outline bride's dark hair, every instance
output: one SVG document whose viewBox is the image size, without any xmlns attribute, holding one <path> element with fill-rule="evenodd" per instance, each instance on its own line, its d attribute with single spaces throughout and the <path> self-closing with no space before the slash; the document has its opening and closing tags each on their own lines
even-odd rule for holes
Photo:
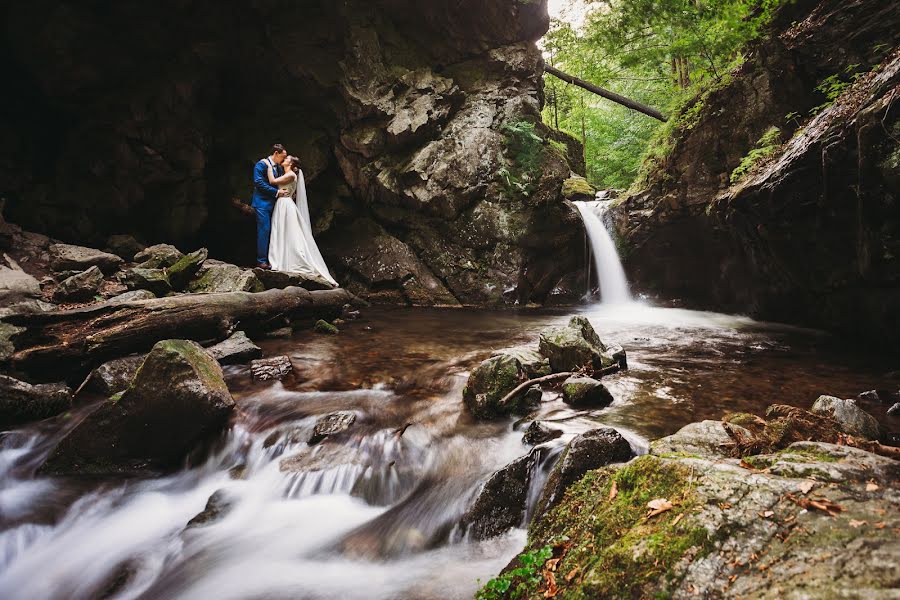
<svg viewBox="0 0 900 600">
<path fill-rule="evenodd" d="M 288 158 L 291 162 L 291 166 L 292 170 L 297 171 L 299 171 L 300 166 L 300 162 L 298 157 L 289 154 Z"/>
</svg>

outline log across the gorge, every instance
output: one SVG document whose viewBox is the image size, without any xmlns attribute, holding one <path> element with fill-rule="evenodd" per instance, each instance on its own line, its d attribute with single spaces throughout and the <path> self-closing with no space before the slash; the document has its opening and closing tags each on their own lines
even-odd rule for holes
<svg viewBox="0 0 900 600">
<path fill-rule="evenodd" d="M 78 376 L 103 361 L 131 353 L 146 352 L 159 340 L 174 338 L 208 342 L 224 339 L 237 327 L 249 332 L 270 329 L 278 319 L 313 321 L 338 315 L 345 304 L 360 302 L 355 296 L 343 289 L 312 291 L 294 287 L 257 293 L 237 292 L 186 295 L 108 305 L 103 304 L 72 310 L 13 315 L 0 319 L 0 335 L 9 341 L 0 345 L 0 358 L 12 368 L 42 379 L 50 375 Z"/>
<path fill-rule="evenodd" d="M 551 66 L 545 66 L 545 71 L 550 74 L 562 80 L 582 88 L 595 94 L 666 123 L 667 119 L 662 113 L 653 108 L 628 98 L 595 85 L 574 76 L 570 75 Z"/>
</svg>

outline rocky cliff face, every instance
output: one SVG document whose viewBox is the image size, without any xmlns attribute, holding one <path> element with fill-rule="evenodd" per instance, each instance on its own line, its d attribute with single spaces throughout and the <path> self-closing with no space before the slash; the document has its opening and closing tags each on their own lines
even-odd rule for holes
<svg viewBox="0 0 900 600">
<path fill-rule="evenodd" d="M 229 206 L 231 196 L 249 197 L 251 165 L 278 140 L 301 158 L 310 191 L 311 208 L 326 257 L 345 286 L 384 301 L 429 304 L 543 302 L 568 274 L 581 273 L 581 234 L 577 211 L 559 195 L 561 180 L 584 166 L 577 146 L 540 126 L 542 60 L 533 42 L 548 28 L 545 2 L 538 0 L 443 0 L 249 1 L 214 6 L 189 0 L 165 7 L 131 0 L 104 7 L 70 1 L 36 8 L 20 4 L 3 8 L 7 28 L 0 52 L 0 62 L 16 84 L 0 101 L 10 118 L 0 126 L 0 194 L 7 198 L 7 217 L 28 228 L 87 245 L 102 245 L 109 234 L 134 233 L 148 242 L 201 243 L 223 258 L 253 257 L 253 223 Z M 536 123 L 531 152 L 515 153 L 523 123 Z"/>
<path fill-rule="evenodd" d="M 877 341 L 895 340 L 900 331 L 900 152 L 900 113 L 895 102 L 900 94 L 900 20 L 895 3 L 885 0 L 824 0 L 789 3 L 776 18 L 770 35 L 753 47 L 747 61 L 721 87 L 690 105 L 678 121 L 672 149 L 648 177 L 646 190 L 623 201 L 614 217 L 627 254 L 627 267 L 638 285 L 649 291 L 682 298 L 691 304 L 866 335 Z M 744 177 L 730 177 L 773 126 L 779 128 L 768 149 Z M 831 76 L 844 91 L 830 104 L 813 109 L 826 101 L 816 87 Z"/>
</svg>

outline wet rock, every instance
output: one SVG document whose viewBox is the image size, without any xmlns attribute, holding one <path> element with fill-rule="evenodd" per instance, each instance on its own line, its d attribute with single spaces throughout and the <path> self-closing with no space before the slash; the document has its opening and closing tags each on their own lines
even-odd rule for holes
<svg viewBox="0 0 900 600">
<path fill-rule="evenodd" d="M 199 277 L 189 284 L 188 291 L 194 293 L 212 293 L 237 291 L 256 292 L 263 291 L 264 287 L 252 270 L 241 268 L 231 264 L 207 260 L 199 273 Z"/>
<path fill-rule="evenodd" d="M 152 299 L 156 298 L 156 295 L 151 291 L 144 289 L 139 289 L 126 292 L 113 297 L 105 301 L 105 304 L 110 305 L 122 304 L 127 302 Z"/>
<path fill-rule="evenodd" d="M 900 417 L 900 403 L 896 403 L 890 407 L 886 412 L 886 414 L 891 416 Z"/>
<path fill-rule="evenodd" d="M 0 375 L 0 430 L 10 428 L 57 415 L 71 408 L 72 404 L 72 390 L 63 384 L 45 384 L 33 385 L 5 375 Z"/>
<path fill-rule="evenodd" d="M 526 506 L 531 479 L 531 473 L 537 453 L 519 458 L 491 475 L 481 488 L 472 504 L 459 521 L 472 539 L 481 540 L 497 536 L 511 528 L 521 526 L 525 516 Z"/>
<path fill-rule="evenodd" d="M 856 402 L 851 399 L 843 399 L 831 396 L 823 395 L 814 402 L 811 412 L 832 417 L 838 424 L 842 431 L 851 435 L 864 437 L 872 440 L 876 440 L 881 436 L 877 420 L 857 406 Z"/>
<path fill-rule="evenodd" d="M 130 290 L 148 290 L 156 296 L 164 296 L 172 291 L 171 285 L 165 269 L 155 268 L 150 268 L 136 267 L 127 270 L 122 273 L 120 279 L 126 286 Z"/>
<path fill-rule="evenodd" d="M 225 340 L 206 349 L 207 352 L 222 365 L 243 363 L 260 357 L 262 353 L 261 349 L 251 341 L 243 331 L 237 331 Z"/>
<path fill-rule="evenodd" d="M 293 371 L 293 366 L 288 356 L 276 356 L 251 361 L 251 374 L 254 380 L 263 381 L 274 379 L 281 379 Z"/>
<path fill-rule="evenodd" d="M 306 274 L 262 269 L 256 268 L 253 272 L 266 290 L 271 289 L 282 289 L 288 287 L 300 287 L 312 291 L 333 289 L 335 286 L 320 277 Z"/>
<path fill-rule="evenodd" d="M 542 355 L 548 358 L 550 366 L 553 372 L 561 372 L 577 370 L 581 368 L 599 369 L 610 366 L 618 362 L 610 353 L 585 317 L 575 316 L 565 327 L 552 327 L 545 330 L 540 334 L 539 350 Z"/>
<path fill-rule="evenodd" d="M 601 408 L 609 405 L 613 400 L 612 395 L 600 381 L 589 377 L 581 376 L 571 376 L 564 381 L 562 386 L 563 398 L 564 402 L 577 408 Z"/>
<path fill-rule="evenodd" d="M 185 530 L 188 530 L 211 525 L 225 518 L 235 505 L 234 499 L 230 498 L 226 490 L 220 489 L 213 493 L 209 498 L 203 511 L 194 516 L 187 524 Z"/>
<path fill-rule="evenodd" d="M 158 244 L 146 248 L 134 255 L 134 261 L 140 264 L 141 268 L 152 269 L 157 269 L 170 267 L 180 260 L 185 255 L 174 246 L 167 244 Z"/>
<path fill-rule="evenodd" d="M 589 471 L 613 463 L 629 461 L 634 455 L 629 442 L 613 428 L 601 427 L 576 436 L 568 445 L 548 478 L 537 505 L 536 515 L 542 515 L 560 501 L 566 489 Z"/>
<path fill-rule="evenodd" d="M 184 289 L 190 281 L 200 269 L 203 263 L 207 259 L 208 253 L 207 248 L 203 248 L 185 255 L 166 270 L 173 289 L 180 290 Z"/>
<path fill-rule="evenodd" d="M 860 393 L 857 397 L 861 400 L 873 402 L 878 402 L 886 404 L 890 404 L 900 400 L 900 393 L 888 390 L 870 390 L 865 392 Z"/>
<path fill-rule="evenodd" d="M 522 439 L 523 443 L 530 445 L 537 445 L 560 437 L 563 433 L 561 430 L 549 427 L 538 421 L 533 421 L 525 431 Z"/>
<path fill-rule="evenodd" d="M 686 425 L 674 434 L 651 442 L 650 453 L 663 456 L 670 455 L 688 456 L 692 455 L 701 456 L 725 456 L 729 455 L 728 449 L 733 442 L 723 426 L 722 421 L 714 420 L 706 420 Z M 750 432 L 736 423 L 730 423 L 730 426 L 750 438 Z"/>
<path fill-rule="evenodd" d="M 92 372 L 87 386 L 88 390 L 108 397 L 116 393 L 124 391 L 130 384 L 147 355 L 136 355 L 112 360 L 101 365 Z"/>
<path fill-rule="evenodd" d="M 565 199 L 573 201 L 581 200 L 582 201 L 594 201 L 596 192 L 584 177 L 578 176 L 572 176 L 562 182 L 561 194 Z"/>
<path fill-rule="evenodd" d="M 536 384 L 529 387 L 524 393 L 522 399 L 522 406 L 530 408 L 540 404 L 543 397 L 543 393 L 541 387 Z"/>
<path fill-rule="evenodd" d="M 46 474 L 103 474 L 136 472 L 145 469 L 163 469 L 178 466 L 197 445 L 224 429 L 235 405 L 225 383 L 220 366 L 196 343 L 184 340 L 164 340 L 154 346 L 126 391 L 100 403 L 97 408 L 63 438 L 39 470 Z"/>
<path fill-rule="evenodd" d="M 113 274 L 123 266 L 124 262 L 121 258 L 113 254 L 90 248 L 67 244 L 53 244 L 49 246 L 50 265 L 54 272 L 58 272 L 71 270 L 76 271 L 84 271 L 95 265 L 106 275 Z"/>
<path fill-rule="evenodd" d="M 137 253 L 145 249 L 145 245 L 137 241 L 133 236 L 125 234 L 111 235 L 107 240 L 106 247 L 106 251 L 116 255 L 126 261 L 132 261 Z"/>
<path fill-rule="evenodd" d="M 518 361 L 529 379 L 551 374 L 549 361 L 538 352 L 531 348 L 526 346 L 518 346 L 498 350 L 493 353 L 493 356 L 508 356 Z"/>
<path fill-rule="evenodd" d="M 500 406 L 500 400 L 528 377 L 525 366 L 517 355 L 502 353 L 490 357 L 473 370 L 463 390 L 463 401 L 472 415 L 479 419 L 491 419 L 524 408 L 523 398 L 521 394 L 506 406 Z"/>
<path fill-rule="evenodd" d="M 314 445 L 320 442 L 329 436 L 339 433 L 348 429 L 356 422 L 356 413 L 342 411 L 329 414 L 322 417 L 316 422 L 311 436 L 308 443 Z"/>
<path fill-rule="evenodd" d="M 60 283 L 53 294 L 53 301 L 58 303 L 69 302 L 80 302 L 93 299 L 97 294 L 104 281 L 104 276 L 100 269 L 96 266 L 92 266 L 87 270 L 67 278 Z"/>
<path fill-rule="evenodd" d="M 314 326 L 314 331 L 318 333 L 331 334 L 338 334 L 339 330 L 336 326 L 324 320 L 319 319 Z"/>
</svg>

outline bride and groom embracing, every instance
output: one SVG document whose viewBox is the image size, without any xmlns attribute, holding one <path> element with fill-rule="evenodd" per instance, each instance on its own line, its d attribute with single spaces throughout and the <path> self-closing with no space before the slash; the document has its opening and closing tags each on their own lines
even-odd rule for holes
<svg viewBox="0 0 900 600">
<path fill-rule="evenodd" d="M 330 274 L 313 237 L 303 174 L 297 157 L 289 156 L 282 144 L 274 144 L 271 155 L 258 161 L 254 168 L 254 191 L 251 204 L 256 216 L 257 230 L 257 266 L 264 269 L 299 273 L 322 278 L 336 286 L 339 285 Z"/>
</svg>

